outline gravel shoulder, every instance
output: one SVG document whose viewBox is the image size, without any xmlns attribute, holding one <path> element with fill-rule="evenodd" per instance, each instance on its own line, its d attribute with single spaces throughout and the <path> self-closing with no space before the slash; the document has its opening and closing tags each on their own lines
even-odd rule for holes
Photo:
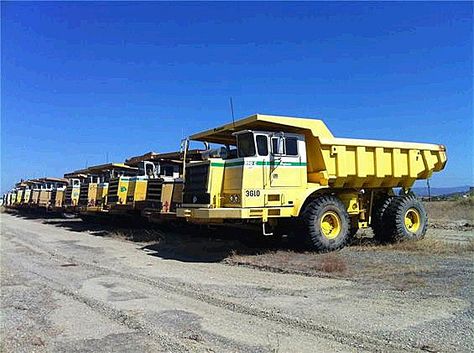
<svg viewBox="0 0 474 353">
<path fill-rule="evenodd" d="M 335 254 L 316 254 L 250 246 L 220 230 L 192 236 L 169 230 L 158 232 L 142 229 L 130 235 L 112 231 L 110 226 L 84 223 L 79 220 L 49 219 L 1 213 L 1 265 L 2 351 L 73 352 L 109 351 L 114 352 L 297 352 L 426 351 L 473 352 L 473 292 L 472 231 L 435 228 L 428 235 L 426 245 L 432 251 L 423 251 L 423 246 L 409 248 L 381 247 L 361 242 Z"/>
</svg>

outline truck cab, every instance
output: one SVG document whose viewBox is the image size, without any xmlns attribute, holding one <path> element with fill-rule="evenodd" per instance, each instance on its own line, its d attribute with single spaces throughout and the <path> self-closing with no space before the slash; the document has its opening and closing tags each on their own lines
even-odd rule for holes
<svg viewBox="0 0 474 353">
<path fill-rule="evenodd" d="M 62 178 L 47 177 L 39 179 L 40 183 L 40 190 L 38 200 L 38 205 L 39 207 L 49 211 L 54 207 L 56 197 L 57 189 L 63 187 L 67 184 L 67 180 Z"/>
<path fill-rule="evenodd" d="M 181 195 L 182 185 L 181 173 L 182 167 L 182 163 L 179 159 L 179 152 L 161 153 L 150 152 L 143 155 L 129 158 L 125 162 L 126 165 L 137 170 L 136 174 L 128 179 L 126 198 L 110 205 L 110 212 L 121 214 L 139 214 L 146 215 L 152 212 L 170 211 L 173 205 L 178 203 L 173 201 L 177 192 Z"/>
<path fill-rule="evenodd" d="M 108 163 L 106 164 L 92 166 L 82 171 L 86 176 L 81 182 L 78 206 L 78 211 L 83 214 L 88 213 L 96 214 L 100 212 L 105 212 L 107 205 L 120 195 L 123 194 L 123 190 L 114 187 L 118 186 L 123 187 L 122 182 L 130 175 L 134 174 L 136 169 L 128 167 L 121 163 Z M 116 180 L 118 184 L 114 184 Z"/>
<path fill-rule="evenodd" d="M 67 181 L 67 185 L 64 191 L 64 200 L 62 205 L 62 209 L 67 213 L 73 213 L 77 211 L 78 203 L 79 203 L 80 189 L 81 184 L 87 177 L 85 169 L 76 171 L 64 174 L 64 177 Z"/>
</svg>

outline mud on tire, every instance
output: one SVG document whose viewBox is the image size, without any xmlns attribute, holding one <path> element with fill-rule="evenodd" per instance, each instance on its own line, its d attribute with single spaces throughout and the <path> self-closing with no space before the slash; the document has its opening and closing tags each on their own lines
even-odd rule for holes
<svg viewBox="0 0 474 353">
<path fill-rule="evenodd" d="M 302 222 L 306 243 L 309 248 L 321 252 L 327 252 L 336 250 L 342 248 L 347 244 L 349 239 L 350 221 L 349 216 L 343 203 L 335 195 L 322 195 L 311 201 L 305 208 L 302 215 Z"/>
</svg>

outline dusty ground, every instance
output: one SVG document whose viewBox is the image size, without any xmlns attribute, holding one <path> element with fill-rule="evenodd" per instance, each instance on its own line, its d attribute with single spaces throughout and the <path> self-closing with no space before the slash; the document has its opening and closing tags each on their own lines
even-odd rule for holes
<svg viewBox="0 0 474 353">
<path fill-rule="evenodd" d="M 63 219 L 37 217 L 1 213 L 1 288 L 2 326 L 1 349 L 6 352 L 143 352 L 333 352 L 390 351 L 474 352 L 473 333 L 473 233 L 469 217 L 445 226 L 447 222 L 434 223 L 424 241 L 381 247 L 365 239 L 335 254 L 318 254 L 289 250 L 281 246 L 263 247 L 240 234 L 219 229 L 209 232 L 122 227 Z"/>
</svg>

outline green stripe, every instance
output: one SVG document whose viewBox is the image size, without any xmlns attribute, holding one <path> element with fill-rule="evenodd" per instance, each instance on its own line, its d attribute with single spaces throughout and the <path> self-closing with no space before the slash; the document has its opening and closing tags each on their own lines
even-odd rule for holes
<svg viewBox="0 0 474 353">
<path fill-rule="evenodd" d="M 281 167 L 288 166 L 305 166 L 308 164 L 305 162 L 290 162 L 274 161 L 270 162 L 262 161 L 255 161 L 257 162 L 253 165 L 262 166 L 283 166 Z M 244 161 L 240 161 L 236 162 L 211 162 L 210 166 L 215 167 L 225 167 L 242 166 L 244 165 Z"/>
</svg>

